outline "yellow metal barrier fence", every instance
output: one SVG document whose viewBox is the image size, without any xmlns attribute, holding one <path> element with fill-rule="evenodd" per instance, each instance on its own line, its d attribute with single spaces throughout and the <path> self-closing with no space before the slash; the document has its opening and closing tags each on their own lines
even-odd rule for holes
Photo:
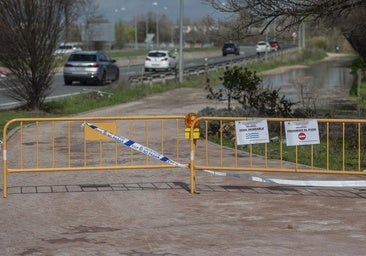
<svg viewBox="0 0 366 256">
<path fill-rule="evenodd" d="M 3 196 L 7 197 L 8 174 L 24 172 L 46 172 L 69 171 L 104 170 L 137 169 L 151 169 L 176 167 L 134 150 L 90 128 L 84 122 L 89 122 L 112 133 L 123 136 L 128 139 L 150 148 L 159 153 L 177 161 L 189 162 L 189 142 L 184 139 L 184 116 L 140 116 L 136 117 L 91 117 L 69 118 L 22 118 L 10 120 L 3 128 Z"/>
<path fill-rule="evenodd" d="M 185 116 L 138 116 L 136 117 L 88 117 L 66 118 L 21 118 L 8 121 L 3 130 L 3 196 L 7 197 L 8 174 L 24 172 L 90 171 L 96 170 L 147 169 L 172 168 L 181 167 L 190 168 L 191 194 L 196 191 L 196 172 L 205 170 L 235 172 L 241 171 L 254 172 L 272 172 L 365 175 L 366 163 L 366 120 L 358 119 L 317 119 L 319 138 L 319 144 L 295 146 L 286 145 L 285 122 L 299 121 L 299 119 L 267 118 L 269 141 L 265 143 L 238 145 L 234 122 L 258 119 L 239 117 L 200 117 L 193 119 L 187 135 Z M 84 124 L 91 123 L 109 132 L 137 142 L 181 164 L 177 166 L 157 160 L 152 157 L 132 149 Z"/>
<path fill-rule="evenodd" d="M 269 140 L 267 143 L 263 143 L 244 145 L 238 145 L 235 127 L 235 121 L 258 120 L 253 118 L 235 117 L 199 117 L 191 124 L 190 147 L 191 151 L 190 170 L 191 193 L 195 193 L 196 183 L 196 172 L 205 170 L 235 172 L 241 171 L 254 172 L 279 172 L 325 174 L 335 174 L 366 175 L 366 135 L 366 120 L 358 119 L 316 119 L 318 126 L 319 144 L 286 146 L 284 122 L 291 122 L 302 121 L 298 119 L 270 118 L 261 118 L 267 120 Z M 201 136 L 198 140 L 193 137 L 194 128 L 199 123 Z M 303 139 L 304 133 L 299 132 L 299 139 Z"/>
</svg>

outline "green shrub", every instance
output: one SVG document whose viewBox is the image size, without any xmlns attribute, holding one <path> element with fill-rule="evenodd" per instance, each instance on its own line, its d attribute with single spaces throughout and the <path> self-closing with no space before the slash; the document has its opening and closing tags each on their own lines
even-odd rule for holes
<svg viewBox="0 0 366 256">
<path fill-rule="evenodd" d="M 312 37 L 312 38 L 308 40 L 307 45 L 308 43 L 308 48 L 312 48 L 319 49 L 326 51 L 329 50 L 329 46 L 327 38 L 325 37 L 317 36 L 319 37 Z"/>
</svg>

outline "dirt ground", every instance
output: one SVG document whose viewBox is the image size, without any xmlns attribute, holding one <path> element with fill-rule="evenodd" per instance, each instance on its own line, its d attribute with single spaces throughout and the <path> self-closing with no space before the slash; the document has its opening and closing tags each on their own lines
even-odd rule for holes
<svg viewBox="0 0 366 256">
<path fill-rule="evenodd" d="M 72 256 L 76 255 L 107 256 L 126 255 L 130 256 L 175 255 L 234 255 L 261 255 L 277 256 L 281 255 L 364 256 L 366 249 L 366 187 L 315 187 L 285 186 L 276 184 L 256 182 L 246 179 L 216 176 L 205 173 L 198 173 L 198 194 L 188 194 L 189 179 L 186 171 L 178 168 L 171 170 L 155 170 L 127 171 L 16 174 L 9 177 L 9 198 L 0 198 L 0 255 L 9 256 Z M 201 89 L 179 89 L 151 96 L 138 101 L 88 112 L 84 116 L 94 116 L 186 114 L 190 112 L 196 112 L 206 106 L 224 107 L 226 103 L 211 102 L 206 99 L 206 92 Z M 299 175 L 298 179 L 305 178 Z"/>
</svg>

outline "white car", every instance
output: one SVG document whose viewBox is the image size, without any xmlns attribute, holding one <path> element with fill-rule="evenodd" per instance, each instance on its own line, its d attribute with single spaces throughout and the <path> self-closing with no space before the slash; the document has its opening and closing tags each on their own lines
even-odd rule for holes
<svg viewBox="0 0 366 256">
<path fill-rule="evenodd" d="M 162 50 L 151 50 L 153 51 L 149 51 L 145 59 L 144 67 L 145 71 L 160 71 L 158 70 L 164 71 L 175 70 L 177 66 L 176 57 L 172 55 L 170 51 Z"/>
<path fill-rule="evenodd" d="M 56 50 L 54 53 L 56 55 L 70 54 L 78 51 L 82 51 L 81 47 L 79 45 L 70 43 L 64 43 L 66 44 L 61 44 Z"/>
<path fill-rule="evenodd" d="M 256 50 L 257 54 L 266 53 L 264 52 L 269 52 L 271 51 L 271 47 L 269 43 L 264 41 L 259 41 L 256 46 Z"/>
</svg>

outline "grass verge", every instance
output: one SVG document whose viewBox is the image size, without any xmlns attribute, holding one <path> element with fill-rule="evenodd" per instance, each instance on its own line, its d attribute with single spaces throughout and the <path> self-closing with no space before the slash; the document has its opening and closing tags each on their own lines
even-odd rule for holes
<svg viewBox="0 0 366 256">
<path fill-rule="evenodd" d="M 301 165 L 312 166 L 316 168 L 328 169 L 337 171 L 346 170 L 358 170 L 358 149 L 353 143 L 345 143 L 344 147 L 340 146 L 343 143 L 339 140 L 334 140 L 330 141 L 328 146 L 325 139 L 322 137 L 319 144 L 311 145 L 304 145 L 296 147 L 294 146 L 287 146 L 281 141 L 271 141 L 265 144 L 257 144 L 241 146 L 236 147 L 238 150 L 255 155 L 267 156 L 268 159 L 281 160 L 295 163 L 296 162 Z M 216 136 L 212 136 L 207 139 L 218 144 L 222 143 L 226 147 L 234 148 L 233 142 L 232 138 L 226 137 L 225 136 L 221 139 Z M 328 159 L 325 148 L 329 147 L 329 157 Z M 346 162 L 342 162 L 343 158 Z M 362 170 L 365 166 L 361 166 Z M 344 158 L 342 157 L 344 152 Z"/>
</svg>

